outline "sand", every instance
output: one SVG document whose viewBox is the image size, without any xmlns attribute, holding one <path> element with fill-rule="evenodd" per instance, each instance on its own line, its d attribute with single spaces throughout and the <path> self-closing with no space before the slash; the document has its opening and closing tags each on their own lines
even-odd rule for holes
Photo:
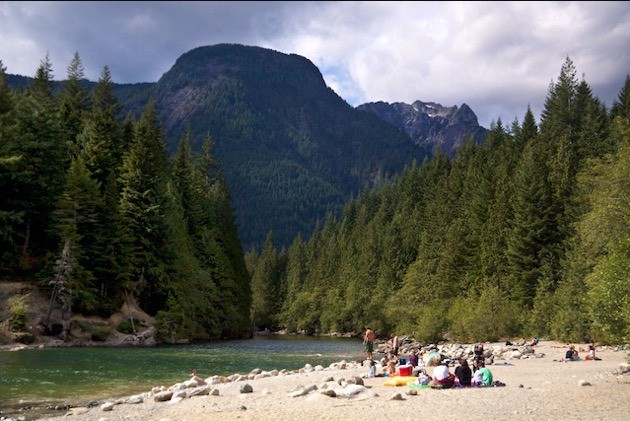
<svg viewBox="0 0 630 421">
<path fill-rule="evenodd" d="M 628 361 L 628 351 L 617 351 L 607 347 L 598 348 L 599 361 L 563 362 L 566 345 L 542 340 L 535 351 L 545 357 L 520 360 L 498 360 L 490 367 L 495 379 L 505 383 L 506 387 L 442 389 L 419 389 L 414 397 L 406 394 L 408 386 L 384 386 L 385 378 L 368 378 L 363 380 L 370 391 L 361 398 L 328 397 L 315 390 L 304 396 L 292 397 L 287 394 L 298 386 L 321 385 L 326 378 L 345 379 L 368 372 L 368 366 L 342 370 L 325 370 L 223 384 L 219 385 L 219 395 L 192 396 L 175 403 L 167 402 L 154 402 L 152 398 L 137 404 L 115 404 L 111 411 L 105 411 L 99 406 L 91 408 L 74 408 L 63 416 L 46 419 L 95 420 L 133 420 L 156 421 L 195 420 L 357 420 L 365 419 L 432 420 L 460 419 L 473 420 L 549 420 L 553 419 L 574 420 L 630 420 L 630 373 L 618 374 L 619 365 Z M 243 394 L 239 390 L 243 383 L 251 384 L 254 392 Z M 401 393 L 403 400 L 391 400 L 394 393 Z M 212 373 L 198 373 L 204 379 Z M 430 375 L 433 368 L 427 368 Z"/>
</svg>

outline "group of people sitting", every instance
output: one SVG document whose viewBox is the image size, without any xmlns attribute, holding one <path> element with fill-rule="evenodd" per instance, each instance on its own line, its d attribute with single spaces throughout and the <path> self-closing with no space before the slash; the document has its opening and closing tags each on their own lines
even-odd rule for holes
<svg viewBox="0 0 630 421">
<path fill-rule="evenodd" d="M 569 361 L 596 360 L 601 360 L 600 358 L 596 357 L 595 352 L 595 348 L 593 344 L 589 345 L 589 346 L 587 355 L 582 359 L 579 354 L 574 345 L 570 345 L 565 354 L 565 361 Z"/>
<path fill-rule="evenodd" d="M 472 370 L 466 358 L 461 358 L 453 373 L 450 372 L 449 364 L 447 360 L 442 360 L 439 365 L 434 368 L 432 379 L 429 385 L 434 388 L 468 387 L 473 386 L 481 387 L 482 386 L 493 386 L 493 373 L 486 367 L 484 362 L 474 359 Z"/>
<path fill-rule="evenodd" d="M 454 372 L 450 372 L 450 367 L 451 361 L 438 354 L 437 364 L 433 369 L 432 376 L 428 375 L 424 365 L 418 353 L 414 349 L 409 356 L 407 364 L 413 368 L 412 376 L 417 377 L 416 384 L 421 385 L 427 385 L 433 388 L 467 387 L 474 386 L 493 386 L 493 377 L 492 373 L 485 365 L 484 358 L 477 355 L 473 358 L 472 365 L 472 369 L 466 358 L 461 358 L 458 365 L 455 367 Z M 377 363 L 372 359 L 370 359 L 370 370 L 367 377 L 391 377 L 400 375 L 398 371 L 402 364 L 406 366 L 407 360 L 403 358 L 399 358 L 393 353 L 389 353 L 380 360 L 382 371 L 377 369 Z"/>
</svg>

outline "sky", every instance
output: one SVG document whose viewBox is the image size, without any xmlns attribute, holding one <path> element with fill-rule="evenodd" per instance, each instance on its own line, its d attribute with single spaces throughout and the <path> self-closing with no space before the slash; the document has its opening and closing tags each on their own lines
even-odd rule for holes
<svg viewBox="0 0 630 421">
<path fill-rule="evenodd" d="M 529 105 L 538 121 L 551 83 L 556 83 L 563 63 L 569 58 L 575 66 L 579 80 L 585 79 L 595 95 L 609 108 L 617 98 L 630 71 L 630 2 L 358 2 L 228 2 L 76 1 L 68 2 L 2 1 L 0 5 L 0 59 L 9 74 L 32 76 L 47 55 L 52 65 L 55 80 L 64 80 L 74 53 L 78 52 L 89 80 L 97 81 L 104 67 L 109 66 L 114 83 L 155 82 L 173 66 L 178 57 L 196 47 L 225 43 L 264 47 L 284 53 L 304 56 L 319 68 L 327 85 L 352 106 L 378 101 L 412 103 L 417 100 L 458 107 L 465 103 L 475 112 L 481 125 L 486 127 L 500 119 L 506 127 L 516 119 L 522 121 Z"/>
</svg>

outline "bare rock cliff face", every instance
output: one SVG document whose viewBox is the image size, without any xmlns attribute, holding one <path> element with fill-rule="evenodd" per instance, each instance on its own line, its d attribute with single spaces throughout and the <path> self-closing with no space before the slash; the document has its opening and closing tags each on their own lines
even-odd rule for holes
<svg viewBox="0 0 630 421">
<path fill-rule="evenodd" d="M 477 117 L 469 106 L 463 103 L 460 107 L 445 107 L 437 103 L 416 101 L 411 105 L 399 102 L 390 104 L 385 102 L 368 103 L 360 105 L 356 109 L 367 111 L 376 115 L 399 128 L 409 135 L 414 142 L 419 145 L 435 152 L 439 149 L 451 158 L 455 157 L 456 151 L 466 140 L 467 136 L 471 135 L 476 142 L 482 142 L 485 138 L 487 130 L 478 124 Z"/>
</svg>

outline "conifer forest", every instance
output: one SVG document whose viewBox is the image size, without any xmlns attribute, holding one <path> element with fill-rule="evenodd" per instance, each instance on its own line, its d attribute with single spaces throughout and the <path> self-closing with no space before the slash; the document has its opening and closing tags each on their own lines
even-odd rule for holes
<svg viewBox="0 0 630 421">
<path fill-rule="evenodd" d="M 92 89 L 85 86 L 81 59 L 76 52 L 63 83 L 54 83 L 49 58 L 42 60 L 31 83 L 24 89 L 11 89 L 0 61 L 0 276 L 4 280 L 25 280 L 36 284 L 67 312 L 108 317 L 132 296 L 143 310 L 155 317 L 158 337 L 166 343 L 175 336 L 196 341 L 245 337 L 254 329 L 301 331 L 308 333 L 361 332 L 367 325 L 382 333 L 410 334 L 420 341 L 479 341 L 528 336 L 547 337 L 562 341 L 630 342 L 630 75 L 610 108 L 602 103 L 568 57 L 551 83 L 538 121 L 526 104 L 522 119 L 493 122 L 484 142 L 467 141 L 452 159 L 438 153 L 414 164 L 374 188 L 365 189 L 337 214 L 331 213 L 309 235 L 298 234 L 288 247 L 278 248 L 270 230 L 261 249 L 243 250 L 230 194 L 209 132 L 200 151 L 191 149 L 189 133 L 182 136 L 174 153 L 168 152 L 164 131 L 150 100 L 139 118 L 123 114 L 107 66 Z"/>
</svg>

